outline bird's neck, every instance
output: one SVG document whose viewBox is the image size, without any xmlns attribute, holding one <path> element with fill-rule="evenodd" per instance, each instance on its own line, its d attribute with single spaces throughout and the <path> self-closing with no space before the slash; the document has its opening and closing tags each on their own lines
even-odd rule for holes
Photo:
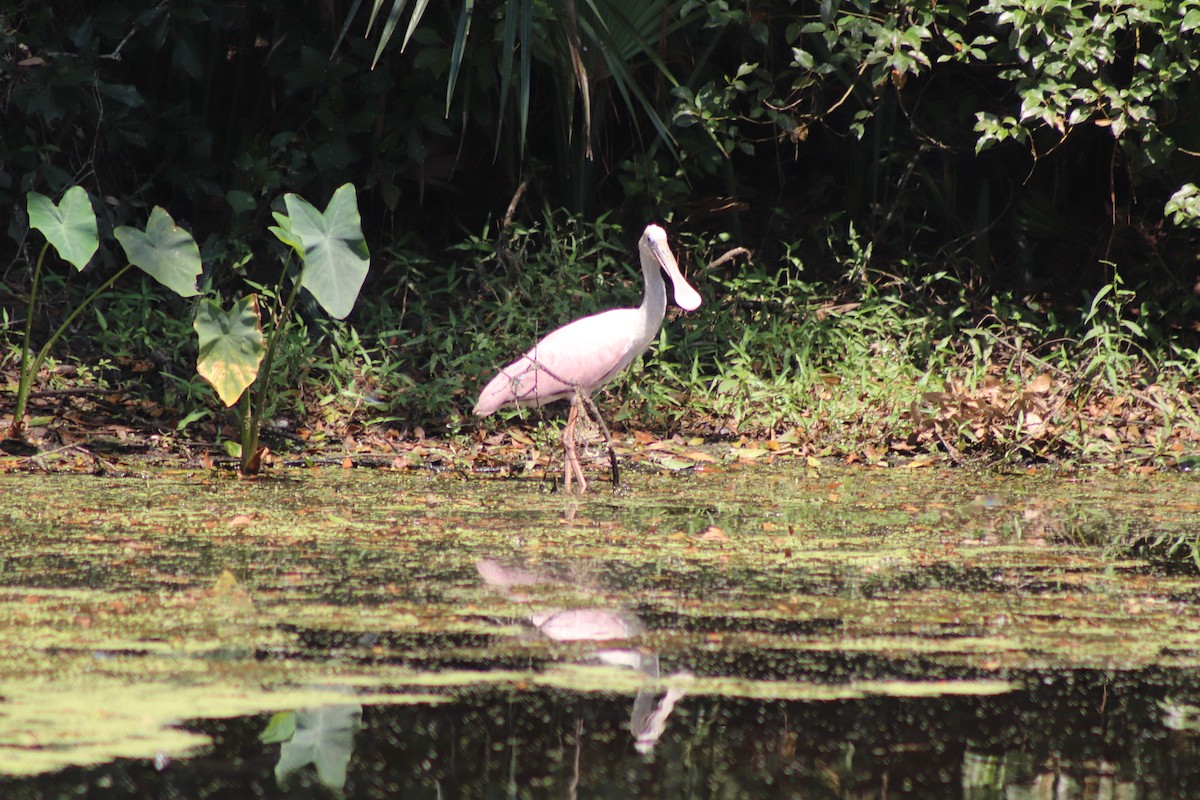
<svg viewBox="0 0 1200 800">
<path fill-rule="evenodd" d="M 645 287 L 643 299 L 639 309 L 641 318 L 644 323 L 644 333 L 647 340 L 652 339 L 660 327 L 665 316 L 666 302 L 666 290 L 659 265 L 652 259 L 643 258 L 642 266 L 643 270 Z"/>
</svg>

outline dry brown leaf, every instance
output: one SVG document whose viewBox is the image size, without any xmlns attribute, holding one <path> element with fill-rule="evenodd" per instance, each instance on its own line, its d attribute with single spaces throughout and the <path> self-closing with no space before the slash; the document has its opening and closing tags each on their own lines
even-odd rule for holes
<svg viewBox="0 0 1200 800">
<path fill-rule="evenodd" d="M 1029 390 L 1034 393 L 1043 394 L 1049 391 L 1053 385 L 1053 380 L 1049 373 L 1042 373 L 1035 378 L 1029 386 Z"/>
<path fill-rule="evenodd" d="M 532 446 L 534 443 L 532 439 L 517 429 L 509 429 L 507 432 L 509 437 L 516 442 L 528 446 Z"/>
</svg>

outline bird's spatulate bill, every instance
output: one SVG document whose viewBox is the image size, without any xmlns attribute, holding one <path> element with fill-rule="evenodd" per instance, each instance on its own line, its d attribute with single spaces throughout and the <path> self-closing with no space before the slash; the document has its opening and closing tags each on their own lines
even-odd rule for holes
<svg viewBox="0 0 1200 800">
<path fill-rule="evenodd" d="M 676 269 L 669 273 L 672 281 L 675 300 L 677 305 L 688 311 L 694 310 L 700 306 L 702 302 L 701 296 Z"/>
</svg>

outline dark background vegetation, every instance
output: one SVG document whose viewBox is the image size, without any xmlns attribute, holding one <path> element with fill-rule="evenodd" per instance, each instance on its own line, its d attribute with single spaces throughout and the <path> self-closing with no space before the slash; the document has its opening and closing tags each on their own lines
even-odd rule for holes
<svg viewBox="0 0 1200 800">
<path fill-rule="evenodd" d="M 815 308 L 884 291 L 918 315 L 953 316 L 967 326 L 1016 315 L 1023 336 L 1087 335 L 1076 326 L 1104 286 L 1122 291 L 1116 315 L 1133 337 L 1121 347 L 1154 354 L 1168 342 L 1176 360 L 1196 347 L 1196 237 L 1163 213 L 1169 198 L 1196 178 L 1200 138 L 1196 35 L 1200 3 L 938 2 L 730 2 L 689 0 L 434 0 L 414 8 L 383 3 L 369 30 L 370 3 L 197 0 L 26 3 L 0 11 L 0 215 L 0 302 L 15 319 L 32 257 L 24 203 L 30 189 L 57 198 L 71 184 L 86 188 L 102 218 L 102 238 L 114 225 L 143 223 L 152 205 L 162 205 L 202 243 L 206 291 L 221 293 L 279 269 L 266 228 L 282 193 L 295 192 L 322 206 L 338 184 L 354 181 L 375 263 L 353 327 L 291 354 L 296 362 L 335 361 L 349 349 L 376 359 L 368 383 L 389 382 L 387 409 L 397 418 L 422 420 L 467 407 L 478 378 L 546 327 L 629 294 L 600 292 L 609 262 L 628 262 L 635 235 L 648 220 L 665 221 L 693 270 L 735 244 L 755 250 L 753 268 L 734 262 L 707 276 L 707 303 L 732 315 L 771 294 L 747 319 L 811 317 Z M 105 305 L 70 347 L 101 340 L 111 352 L 156 358 L 184 412 L 202 394 L 188 367 L 188 305 L 165 296 L 153 313 L 113 324 L 122 302 Z M 676 366 L 719 394 L 721 376 L 704 364 L 732 359 L 723 345 L 682 350 Z M 804 356 L 788 351 L 772 365 L 772 342 L 760 342 L 746 369 L 785 378 L 803 370 Z M 565 261 L 575 266 L 554 309 L 541 310 L 531 287 L 552 280 Z M 386 368 L 387 348 L 406 347 L 412 363 Z M 700 332 L 730 340 L 730 332 L 709 321 Z M 95 276 L 64 277 L 66 294 Z M 41 324 L 58 314 L 51 291 Z M 389 40 L 380 35 L 393 11 L 397 24 Z M 926 339 L 953 335 L 932 322 Z M 840 357 L 837 343 L 814 363 Z M 928 359 L 928 343 L 905 356 Z"/>
</svg>

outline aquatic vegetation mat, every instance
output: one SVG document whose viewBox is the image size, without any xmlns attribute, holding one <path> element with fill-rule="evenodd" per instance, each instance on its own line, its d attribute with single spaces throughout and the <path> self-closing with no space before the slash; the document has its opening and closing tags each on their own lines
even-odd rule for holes
<svg viewBox="0 0 1200 800">
<path fill-rule="evenodd" d="M 1047 675 L 1181 675 L 1200 667 L 1200 575 L 1192 557 L 1200 520 L 1196 478 L 1182 473 L 842 469 L 809 467 L 715 470 L 688 476 L 632 474 L 626 490 L 571 499 L 526 479 L 475 479 L 375 470 L 289 470 L 253 482 L 205 472 L 163 472 L 144 478 L 0 474 L 0 536 L 0 774 L 34 774 L 125 758 L 166 759 L 202 752 L 213 740 L 195 720 L 274 714 L 268 738 L 336 783 L 347 763 L 312 744 L 315 729 L 337 741 L 352 740 L 365 707 L 453 708 L 486 694 L 600 699 L 621 710 L 629 742 L 649 754 L 671 730 L 673 718 L 703 704 L 905 703 L 998 698 L 1039 685 Z M 1187 693 L 1169 707 L 1189 720 Z"/>
</svg>

